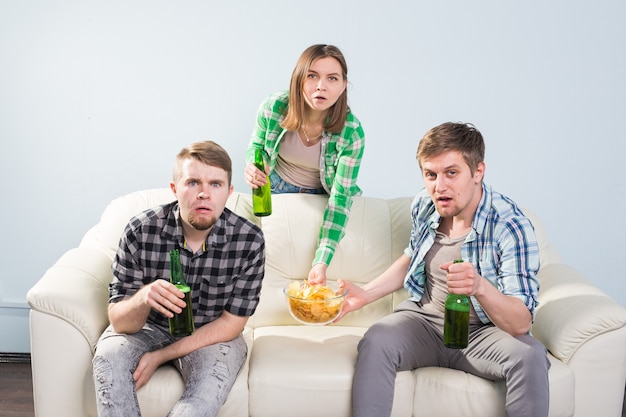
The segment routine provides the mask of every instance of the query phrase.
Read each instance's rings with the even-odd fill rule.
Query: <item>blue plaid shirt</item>
[[[521,299],[534,317],[534,313],[539,285],[536,275],[539,268],[539,249],[532,224],[512,200],[483,184],[483,194],[472,223],[472,229],[462,245],[461,253],[463,260],[472,263],[479,274],[499,289],[503,294]],[[426,190],[422,190],[415,198],[412,204],[412,220],[413,224],[409,245],[404,252],[411,260],[404,284],[414,301],[419,301],[422,297],[427,276],[425,269],[425,256],[434,243],[436,231],[439,225],[440,217],[430,196]],[[491,321],[475,298],[471,297],[472,303],[481,322],[486,324]]]

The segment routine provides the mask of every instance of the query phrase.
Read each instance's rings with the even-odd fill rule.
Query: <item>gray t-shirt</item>
[[[461,259],[461,247],[467,235],[455,238],[451,238],[440,232],[436,232],[435,242],[432,247],[425,256],[425,269],[427,277],[425,287],[425,291],[420,303],[425,311],[431,311],[443,314],[445,309],[445,300],[448,293],[447,288],[447,272],[439,267],[446,263],[457,259]],[[476,324],[481,323],[472,305],[470,303],[470,324]]]

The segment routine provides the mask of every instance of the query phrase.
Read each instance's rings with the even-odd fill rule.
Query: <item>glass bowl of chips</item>
[[[293,281],[285,287],[283,291],[286,297],[290,314],[294,319],[303,324],[310,325],[325,325],[330,323],[338,317],[342,310],[347,290],[342,292],[339,289],[335,284],[329,285],[310,284],[306,281]]]

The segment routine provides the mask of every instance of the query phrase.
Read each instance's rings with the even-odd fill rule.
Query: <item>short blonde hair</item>
[[[190,159],[195,159],[207,165],[220,168],[227,172],[229,187],[232,181],[232,162],[230,157],[226,151],[220,145],[213,141],[203,141],[193,143],[181,150],[176,157],[173,173],[173,181],[179,180],[182,175],[182,165],[185,160]]]

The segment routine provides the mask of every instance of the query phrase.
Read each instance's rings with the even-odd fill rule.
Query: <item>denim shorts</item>
[[[282,179],[275,171],[270,174],[271,191],[273,194],[290,193],[297,193],[320,194],[326,194],[326,190],[322,187],[318,188],[310,188],[300,187],[287,182]]]

